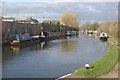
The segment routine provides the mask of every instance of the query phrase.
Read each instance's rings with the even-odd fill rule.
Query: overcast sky
[[[118,3],[116,2],[77,2],[77,0],[76,1],[70,0],[72,2],[50,2],[51,0],[48,2],[15,2],[13,1],[15,0],[11,0],[14,2],[10,2],[8,1],[10,0],[6,0],[6,2],[3,2],[2,5],[2,16],[17,17],[31,17],[36,18],[40,21],[44,20],[43,19],[44,16],[46,20],[47,19],[60,19],[60,18],[64,13],[69,12],[75,13],[79,21],[79,22],[94,21],[117,21],[118,15]],[[44,0],[47,1],[49,0]]]
[[[51,3],[56,2],[119,2],[119,0],[0,0],[3,2],[53,2]]]

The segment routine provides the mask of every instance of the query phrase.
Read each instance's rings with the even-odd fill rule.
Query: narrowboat
[[[86,32],[89,34],[93,34],[93,31],[90,30]]]
[[[45,32],[42,32],[38,35],[43,38],[44,38],[50,35],[48,34],[50,33],[43,31]]]
[[[20,34],[22,35],[17,34],[13,34],[9,37],[9,41],[10,45],[20,45],[22,43],[27,42],[32,40],[32,39],[29,34]]]
[[[68,30],[66,36],[71,36],[71,32],[69,31]]]
[[[49,33],[44,31],[43,33],[43,31],[39,34],[40,38],[40,42],[41,40],[43,42],[49,35]]]
[[[108,37],[107,33],[103,32],[101,33],[100,34],[100,40],[105,41],[109,40],[108,39]]]

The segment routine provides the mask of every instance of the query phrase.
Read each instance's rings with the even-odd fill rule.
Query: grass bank
[[[118,61],[118,47],[117,49],[116,45],[112,45],[111,43],[115,43],[114,44],[118,41],[115,41],[118,39],[112,36],[110,40],[108,41],[110,42],[109,46],[109,50],[102,58],[95,62],[91,64],[90,65],[90,66],[94,66],[95,67],[91,70],[87,70],[84,68],[82,68],[76,71],[75,74],[86,77],[87,78],[92,78],[97,77],[103,74],[110,72],[114,67]]]

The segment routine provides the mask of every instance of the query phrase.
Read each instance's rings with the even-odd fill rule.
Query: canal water
[[[108,51],[108,44],[109,43],[100,41],[99,38],[95,38],[90,36],[81,36],[77,37],[72,37],[62,38],[55,40],[39,43],[29,46],[15,47],[11,46],[11,47],[4,46],[2,47],[3,59],[3,74],[2,72],[3,78],[57,78],[59,77],[75,71],[75,70],[81,68],[82,66],[83,68],[86,63],[92,63],[96,61],[106,54],[105,53]]]

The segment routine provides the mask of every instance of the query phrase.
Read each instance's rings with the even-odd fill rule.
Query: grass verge
[[[109,44],[109,51],[99,60],[90,65],[90,66],[94,66],[95,67],[91,70],[87,70],[84,68],[82,68],[76,71],[75,74],[77,74],[81,76],[83,76],[89,78],[94,78],[106,73],[110,72],[114,67],[118,61],[118,48],[117,47],[112,45],[113,44]],[[114,37],[112,40],[112,42],[116,40]]]

